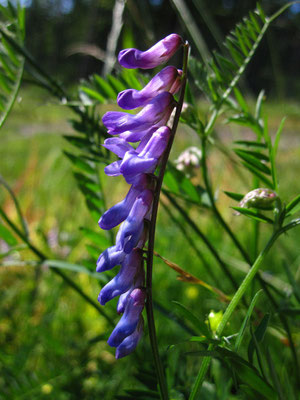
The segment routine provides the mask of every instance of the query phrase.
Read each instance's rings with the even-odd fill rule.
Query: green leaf
[[[258,120],[262,117],[261,116],[262,107],[265,95],[265,91],[263,90],[262,89],[258,96],[255,109],[255,119]]]
[[[268,348],[268,346],[266,350],[267,356],[267,360],[269,368],[271,375],[272,380],[275,388],[276,388],[280,400],[284,400],[284,397],[282,389],[280,383],[278,375],[276,371],[276,369],[270,353]]]
[[[273,153],[274,161],[275,163],[275,160],[278,148],[281,135],[284,125],[286,118],[285,116],[281,121],[277,131],[275,137],[273,148]]]
[[[243,165],[263,182],[269,187],[269,188],[274,189],[274,186],[272,182],[265,176],[253,166],[250,164],[246,162],[242,162]]]
[[[244,215],[255,220],[266,223],[273,224],[273,221],[269,218],[265,216],[264,215],[250,209],[241,207],[230,207],[239,213]]]
[[[257,157],[252,155],[248,152],[242,150],[236,149],[234,149],[234,151],[240,158],[246,162],[246,164],[250,165],[255,168],[259,171],[266,174],[270,175],[271,173],[271,171],[269,167],[260,161]]]
[[[81,158],[78,156],[76,156],[66,151],[64,151],[64,153],[70,160],[74,166],[86,172],[91,174],[95,174],[95,170],[91,167],[89,163],[85,161]]]
[[[300,194],[299,194],[286,206],[286,212],[292,214],[294,214],[297,210],[298,211],[300,204]],[[295,210],[296,207],[296,211]]]
[[[94,81],[99,91],[106,99],[110,99],[115,100],[117,95],[117,93],[113,87],[105,80],[101,77],[99,75],[95,74],[94,76],[93,74]]]
[[[197,317],[189,310],[183,305],[180,303],[176,301],[172,301],[172,303],[176,306],[178,310],[187,320],[191,322],[191,323],[197,330],[198,331],[206,337],[211,339],[211,334],[206,324]]]
[[[270,314],[266,313],[268,314],[265,314],[260,323],[257,327],[254,333],[257,343],[258,343],[262,342],[265,335],[266,330],[269,323],[270,318]],[[250,363],[252,364],[253,362],[253,356],[255,348],[255,342],[253,338],[250,341],[248,348],[248,358]]]
[[[219,354],[228,361],[235,372],[242,382],[248,385],[262,395],[268,400],[272,400],[276,399],[276,393],[272,387],[265,380],[258,372],[257,369],[250,364],[245,360],[239,356],[234,352],[224,348],[218,347],[216,349]]]
[[[117,93],[118,93],[128,88],[126,85],[117,78],[111,75],[108,75],[107,78],[112,87],[114,88]]]
[[[269,157],[266,155],[260,152],[251,150],[239,149],[235,149],[240,153],[246,155],[248,155],[255,158],[260,161],[260,160],[268,162],[269,161]]]
[[[239,348],[244,336],[248,322],[249,321],[254,308],[256,303],[263,292],[263,290],[259,290],[255,295],[252,300],[248,309],[245,317],[242,324],[235,342],[235,350],[236,352],[240,349]]]
[[[4,225],[0,224],[0,238],[4,240],[9,246],[15,246],[19,243],[18,242],[14,236],[12,234]]]
[[[249,111],[248,106],[241,92],[235,87],[234,89],[234,93],[238,103],[243,111],[246,113]]]
[[[243,145],[245,145],[247,147],[254,147],[263,148],[267,148],[267,145],[264,143],[259,142],[255,141],[240,140],[238,141],[234,141],[234,144]]]
[[[93,89],[89,87],[85,86],[80,86],[80,91],[87,95],[88,95],[88,97],[92,99],[97,101],[102,104],[106,102],[106,101],[105,97],[100,94],[100,93]]]
[[[81,148],[79,149],[86,148],[90,148],[92,144],[90,140],[88,138],[84,137],[77,136],[71,135],[63,135],[64,139],[76,147]]]
[[[92,272],[86,268],[84,266],[67,262],[60,260],[56,260],[48,259],[43,262],[43,265],[46,265],[52,268],[56,268],[60,269],[67,270],[74,272],[87,274],[88,275],[101,281],[106,283],[107,280],[105,276],[96,272]]]
[[[240,201],[244,198],[244,195],[242,194],[235,193],[233,192],[223,191],[227,196],[233,199],[233,200]]]

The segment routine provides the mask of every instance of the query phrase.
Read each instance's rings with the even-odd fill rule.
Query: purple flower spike
[[[98,299],[101,305],[105,305],[107,301],[128,291],[132,285],[135,277],[139,272],[142,267],[142,255],[140,249],[134,249],[130,254],[126,255],[119,272],[111,281],[104,286],[100,292]]]
[[[137,244],[140,238],[144,228],[144,219],[150,208],[153,198],[153,193],[149,189],[145,189],[136,199],[128,216],[121,226],[118,234],[117,243],[121,245],[123,249],[126,254],[130,253]]]
[[[172,95],[168,92],[164,92],[159,94],[153,99],[137,114],[133,115],[122,112],[108,112],[103,116],[102,121],[107,128],[109,134],[119,134],[127,131],[136,132],[140,132],[148,129],[159,123],[168,114],[168,119],[176,103]]]
[[[123,261],[126,255],[123,250],[119,245],[117,245],[109,248],[104,251],[98,258],[96,271],[99,272],[103,272],[111,269],[117,265],[121,264]]]
[[[140,316],[140,319],[138,323],[137,327],[133,333],[124,339],[121,343],[116,349],[116,356],[115,354],[116,359],[119,359],[124,357],[128,355],[134,351],[138,344],[141,338],[143,333],[144,321],[142,316]]]
[[[137,68],[148,69],[154,68],[168,61],[172,56],[179,48],[183,44],[183,40],[179,35],[175,34],[171,34],[160,41],[146,51],[143,52],[139,50],[132,48],[122,50],[119,54],[118,59],[120,65],[126,68],[131,69]]]
[[[108,344],[113,347],[118,347],[126,337],[132,334],[135,330],[138,324],[140,317],[140,315],[143,309],[145,300],[145,293],[141,288],[137,288],[132,291],[130,295],[123,315],[110,336],[108,340]]]
[[[147,103],[160,93],[167,91],[174,95],[180,88],[182,71],[177,70],[174,66],[167,66],[154,77],[143,89],[139,91],[134,89],[128,89],[123,91],[119,93],[117,98],[117,102],[120,107],[124,109],[132,109],[145,106]]]
[[[152,219],[152,212],[153,192],[155,184],[152,174],[168,146],[171,131],[167,126],[176,102],[173,96],[180,88],[182,84],[182,71],[172,66],[167,66],[156,75],[142,90],[128,89],[119,93],[117,101],[120,107],[127,110],[144,107],[135,114],[121,112],[108,112],[103,116],[102,120],[110,135],[119,135],[105,140],[103,146],[118,156],[118,160],[105,167],[104,172],[110,176],[116,176],[123,175],[126,182],[132,185],[126,197],[103,214],[99,221],[99,226],[106,231],[122,223],[116,237],[115,245],[105,250],[100,256],[97,263],[97,272],[109,270],[117,265],[121,266],[117,275],[103,287],[99,295],[98,300],[102,306],[115,297],[119,296],[117,311],[123,315],[108,340],[108,344],[116,348],[116,358],[121,358],[131,353],[136,347],[141,337],[143,328],[143,319],[141,315],[145,301],[145,273],[143,263],[143,249],[149,237],[148,226],[145,222]],[[176,34],[171,34],[144,52],[134,49],[125,49],[119,53],[119,63],[128,68],[153,68],[167,61],[183,43],[181,37]],[[136,146],[132,146],[130,142],[141,142]]]

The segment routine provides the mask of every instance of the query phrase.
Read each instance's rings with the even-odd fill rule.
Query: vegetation
[[[185,97],[186,102],[164,179],[156,232],[153,284],[153,294],[158,345],[170,399],[297,399],[299,395],[299,242],[299,216],[300,189],[297,178],[299,174],[297,133],[300,123],[298,104],[290,100],[278,102],[270,99],[263,90],[253,99],[240,80],[266,33],[288,8],[284,8],[269,18],[259,6],[238,25],[226,42],[227,52],[215,54],[213,60],[202,63],[193,48],[188,67],[188,86]],[[99,144],[108,136],[100,118],[116,99],[117,92],[130,87],[141,88],[149,78],[144,74],[127,70],[102,77],[96,73],[69,92],[24,47],[24,10],[10,6],[1,8],[3,20],[1,27],[0,71],[1,171],[0,275],[1,279],[0,372],[0,399],[145,399],[160,398],[147,324],[143,338],[134,354],[117,361],[106,341],[117,318],[115,301],[102,308],[96,301],[99,290],[115,274],[110,271],[102,275],[95,272],[95,262],[101,252],[113,242],[113,237],[96,227],[100,214],[123,197],[127,189],[121,180],[106,177],[102,169],[111,161],[108,154]],[[190,145],[202,150],[198,165],[189,164],[188,169],[178,170],[177,157]],[[241,202],[245,194],[264,187],[266,195],[263,199],[255,192],[253,202]],[[24,64],[24,84],[19,91]],[[243,282],[250,267],[252,272]]]

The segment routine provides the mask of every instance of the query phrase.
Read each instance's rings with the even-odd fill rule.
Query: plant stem
[[[244,279],[239,288],[233,297],[227,308],[217,329],[216,334],[219,338],[220,337],[230,318],[235,309],[240,301],[246,290],[249,286],[258,271],[268,252],[274,243],[281,234],[291,229],[300,224],[300,219],[292,221],[284,227],[274,232],[265,247],[256,259],[253,265]],[[195,400],[199,397],[199,393],[202,385],[212,357],[204,357],[204,358],[191,393],[189,400]],[[214,346],[212,343],[208,348],[208,352],[209,351],[213,350]]]
[[[156,333],[153,309],[152,288],[153,253],[154,252],[155,232],[159,200],[164,174],[178,124],[184,98],[187,75],[187,65],[189,46],[186,42],[184,46],[183,73],[182,78],[182,85],[180,93],[180,97],[177,105],[170,138],[165,152],[162,159],[159,173],[156,184],[152,209],[152,214],[149,229],[149,235],[147,257],[147,264],[146,287],[147,296],[146,301],[146,308],[150,340],[154,361],[155,368],[160,390],[161,396],[163,400],[167,400],[169,396],[162,363],[159,354]]]
[[[220,223],[228,234],[239,251],[241,255],[247,263],[251,266],[251,258],[245,250],[220,213],[216,206],[211,185],[208,174],[207,165],[206,148],[207,142],[207,138],[203,136],[202,141],[202,171],[206,189],[211,203],[212,208],[214,212]],[[291,344],[290,349],[296,366],[298,366],[298,361],[293,340],[291,334],[288,323],[284,315],[280,313],[279,318],[286,332],[288,337]],[[266,282],[261,275],[258,275],[257,278],[262,288],[266,294],[270,301],[275,311],[278,309],[278,305],[275,299],[271,293],[268,288],[269,283]],[[259,224],[254,220],[254,257],[256,257],[256,253],[258,246]]]

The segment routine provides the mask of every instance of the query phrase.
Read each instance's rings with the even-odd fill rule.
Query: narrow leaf
[[[211,338],[211,334],[206,324],[197,317],[189,310],[183,305],[180,303],[176,301],[172,301],[177,308],[180,312],[187,320],[191,322],[194,327],[202,334],[206,337]]]
[[[260,323],[256,329],[254,333],[257,343],[258,343],[262,342],[265,335],[266,330],[270,319],[270,314],[266,313],[268,314],[265,314]],[[255,345],[253,337],[250,341],[248,348],[248,358],[250,363],[253,363],[253,356],[255,348]]]
[[[230,207],[239,213],[240,214],[242,214],[248,217],[261,222],[265,222],[271,224],[273,224],[273,221],[269,218],[263,215],[264,214],[257,213],[254,211],[250,209],[241,207]]]
[[[83,159],[78,156],[76,156],[66,151],[64,151],[64,153],[70,160],[74,166],[82,170],[91,174],[95,174],[95,171],[88,162],[84,161]]]
[[[7,229],[4,225],[0,224],[0,238],[4,240],[9,246],[16,246],[18,242],[11,232]]]
[[[246,164],[250,165],[258,170],[263,173],[270,175],[271,173],[271,171],[269,167],[263,163],[255,156],[248,152],[242,150],[236,149],[234,149],[234,151],[241,159],[245,161]]]
[[[239,348],[244,336],[248,322],[249,321],[254,308],[256,303],[263,292],[263,290],[259,290],[255,295],[252,300],[242,324],[235,342],[235,351],[238,352]]]

